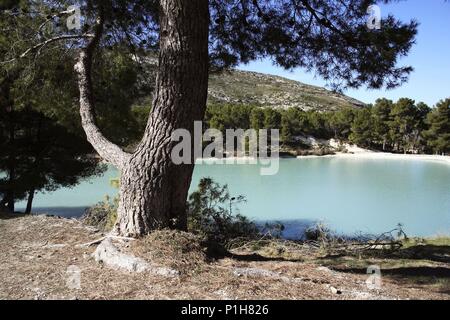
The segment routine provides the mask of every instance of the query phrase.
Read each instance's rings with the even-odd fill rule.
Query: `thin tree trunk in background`
[[[186,203],[193,170],[195,164],[174,165],[171,158],[171,151],[175,143],[171,139],[172,133],[178,128],[187,129],[193,137],[194,121],[203,120],[206,106],[208,79],[208,37],[209,17],[208,0],[192,0],[186,1],[160,0],[160,41],[159,64],[153,110],[150,115],[143,139],[132,156],[122,169],[120,185],[120,201],[118,211],[118,218],[115,228],[116,233],[128,236],[140,236],[159,228],[187,229]]]
[[[16,177],[16,161],[15,152],[16,154],[15,145],[15,125],[14,102],[13,98],[11,96],[11,87],[15,80],[19,78],[20,72],[17,70],[12,70],[6,77],[0,87],[0,93],[3,99],[6,103],[5,105],[9,126],[8,130],[9,140],[8,142],[9,148],[7,156],[7,167],[6,169],[8,176],[7,186],[2,199],[0,202],[0,210],[5,209],[13,213],[15,209],[15,199],[14,184]]]
[[[14,203],[14,196],[13,194],[9,189],[4,196],[0,203],[0,209],[2,210],[6,210],[9,212],[14,212],[15,208]]]
[[[7,210],[10,212],[15,212],[15,205],[14,192],[12,191],[8,191],[6,199],[7,205]]]
[[[7,210],[11,212],[15,212],[15,196],[14,192],[15,170],[15,124],[13,104],[11,100],[8,113],[9,117],[9,125],[10,123],[9,132],[9,141],[10,149],[8,163],[8,190],[6,196]],[[9,102],[9,88],[7,91],[7,96],[6,98]]]
[[[25,214],[30,214],[32,210],[32,205],[35,193],[35,189],[34,188],[30,190],[28,195],[27,204],[25,212]]]

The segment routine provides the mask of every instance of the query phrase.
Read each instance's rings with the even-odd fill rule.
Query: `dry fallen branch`
[[[318,238],[317,240],[298,241],[294,240],[286,240],[275,238],[265,235],[258,239],[251,240],[244,238],[237,238],[227,244],[227,249],[239,252],[254,252],[264,248],[274,248],[281,254],[286,255],[284,253],[304,255],[325,250],[329,253],[340,254],[340,253],[353,254],[359,254],[366,251],[381,250],[388,250],[392,251],[399,250],[403,245],[402,241],[397,239],[393,234],[396,233],[400,236],[407,238],[400,225],[399,227],[379,235],[361,235],[351,238],[341,236],[319,229]]]
[[[107,239],[113,239],[125,241],[133,241],[137,239],[133,238],[125,237],[111,235],[107,235],[107,236],[94,240],[90,242],[76,245],[76,247],[89,247],[98,244]]]

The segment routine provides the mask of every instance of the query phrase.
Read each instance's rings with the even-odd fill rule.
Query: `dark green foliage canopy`
[[[0,194],[5,194],[13,188],[15,200],[20,200],[25,198],[31,190],[36,191],[53,191],[60,187],[70,187],[78,184],[80,180],[101,173],[106,167],[99,164],[97,158],[85,156],[92,152],[91,147],[82,136],[73,133],[53,119],[31,109],[6,112],[3,108],[0,112],[0,163],[0,172],[5,172],[9,175],[0,178]],[[12,167],[14,171],[14,177],[10,181],[10,171]],[[15,136],[11,142],[11,131]]]
[[[407,80],[408,75],[413,69],[408,66],[397,66],[398,59],[408,53],[413,43],[417,30],[417,22],[413,21],[404,23],[391,16],[381,20],[381,30],[369,30],[366,25],[368,19],[367,10],[370,5],[377,3],[373,0],[223,0],[210,0],[210,35],[209,48],[212,70],[227,68],[263,57],[270,57],[276,64],[288,69],[298,67],[315,72],[327,80],[336,89],[366,85],[371,88],[395,87]],[[109,48],[118,44],[126,46],[132,53],[157,50],[159,38],[159,0],[145,0],[123,1],[115,0],[93,1],[57,0],[37,2],[23,0],[19,1],[5,1],[2,7],[11,9],[6,14],[47,21],[44,25],[51,26],[52,34],[44,34],[32,27],[29,32],[42,40],[63,34],[76,35],[81,37],[69,40],[71,46],[76,47],[82,45],[85,40],[81,36],[89,32],[97,15],[101,12],[105,19],[105,34],[102,40],[102,47]],[[83,27],[81,31],[73,30],[68,32],[65,28],[66,15],[61,13],[71,4],[79,5],[83,16]],[[8,56],[13,59],[18,52],[9,52]]]
[[[79,115],[78,91],[73,70],[73,61],[76,53],[63,42],[55,42],[46,50],[42,49],[0,65],[0,189],[0,202],[8,204],[9,209],[13,210],[14,202],[29,196],[31,200],[35,191],[52,191],[60,187],[76,185],[80,180],[99,173],[105,168],[94,155],[94,151],[82,130]],[[147,93],[148,89],[138,74],[139,68],[131,56],[122,54],[122,47],[118,46],[109,50],[102,50],[95,58],[96,117],[101,128],[112,140],[127,146],[135,141],[141,133],[130,106],[142,96],[142,92]],[[0,34],[0,46],[1,60],[11,58],[39,44],[52,34],[44,26],[49,17],[43,14],[49,9],[50,2],[33,3],[29,1],[20,1],[20,8],[1,12],[0,28],[7,31]],[[37,35],[35,30],[42,30]]]
[[[429,147],[436,153],[441,153],[446,154],[450,153],[450,99],[446,99],[439,102],[433,110],[428,115],[426,122],[429,126],[429,130],[425,131],[425,136],[427,139]]]
[[[351,126],[351,133],[349,137],[350,140],[359,146],[364,147],[370,147],[373,140],[373,122],[371,113],[371,109],[363,109],[356,112],[353,122]]]
[[[372,88],[393,87],[401,84],[412,69],[408,67],[396,67],[397,58],[408,52],[413,42],[417,26],[417,22],[403,23],[390,16],[382,21],[382,29],[375,32],[366,29],[367,16],[366,11],[369,5],[376,4],[376,1],[364,0],[288,0],[274,1],[268,0],[211,1],[212,22],[211,29],[211,49],[213,61],[218,59],[224,66],[250,61],[263,56],[272,57],[275,63],[286,68],[300,67],[316,71],[319,75],[333,82],[335,89],[345,86],[356,87],[367,85]]]

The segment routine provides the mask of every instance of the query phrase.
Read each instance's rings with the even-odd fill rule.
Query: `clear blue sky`
[[[439,100],[450,97],[450,1],[440,0],[407,0],[385,5],[380,5],[383,17],[390,13],[404,21],[415,19],[419,21],[418,35],[416,39],[416,43],[412,48],[409,55],[399,61],[399,65],[410,65],[414,67],[414,71],[410,76],[409,81],[398,88],[391,90],[368,90],[363,87],[357,90],[346,90],[345,94],[367,103],[373,103],[377,98],[384,97],[395,100],[401,97],[409,97],[417,101],[422,101],[432,106]],[[253,61],[247,65],[241,65],[239,69],[277,75],[309,84],[321,86],[327,85],[323,79],[307,73],[301,69],[296,69],[292,71],[287,71],[277,66],[273,66],[270,60]]]

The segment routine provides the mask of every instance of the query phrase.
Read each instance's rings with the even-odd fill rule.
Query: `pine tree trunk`
[[[7,191],[5,196],[3,202],[5,205],[7,211],[12,213],[15,212],[15,196],[13,187],[15,176],[14,171],[15,173],[14,167],[11,167],[9,173],[9,190]]]
[[[171,158],[171,151],[175,143],[170,138],[175,129],[182,128],[193,133],[194,121],[203,119],[206,105],[208,78],[208,31],[209,23],[208,0],[192,0],[186,1],[160,0],[160,45],[158,73],[153,108],[142,140],[136,150],[122,167],[120,185],[120,199],[115,232],[127,236],[140,236],[159,228],[167,228],[187,229],[186,202],[194,166],[194,164],[174,165]]]
[[[25,212],[25,214],[31,214],[32,209],[32,205],[35,193],[35,189],[34,188],[30,190],[28,195],[27,204]]]
[[[8,111],[10,124],[9,131],[9,137],[10,151],[8,161],[8,167],[9,165],[8,172],[9,177],[8,180],[8,190],[5,197],[6,201],[6,207],[9,212],[15,212],[15,199],[14,184],[16,179],[15,172],[15,168],[16,164],[15,155],[16,150],[15,141],[15,127],[14,110],[12,106],[12,101],[11,106],[9,112]],[[9,89],[8,91],[7,100],[9,97]]]
[[[12,192],[8,190],[1,201],[0,202],[0,211],[13,212],[15,211],[15,207],[14,196]]]

